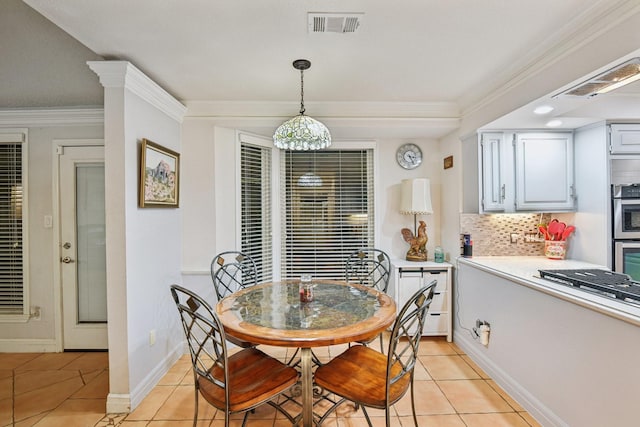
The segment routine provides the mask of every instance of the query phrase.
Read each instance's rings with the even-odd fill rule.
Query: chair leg
[[[198,408],[199,400],[199,393],[198,388],[196,385],[194,388],[195,392],[194,415],[193,427],[197,427]]]
[[[366,409],[363,405],[362,408],[362,410],[369,427],[373,427],[370,418]],[[389,427],[389,425],[387,422],[387,427]]]
[[[242,423],[242,427],[245,427],[246,425],[246,424],[249,414],[252,411],[248,411],[246,412],[245,412]],[[227,418],[228,420],[228,417]]]
[[[415,407],[414,387],[413,376],[411,379],[411,401],[413,417],[415,426],[418,427],[418,425]]]
[[[295,352],[294,353],[286,364],[289,366],[293,367],[297,366],[298,363],[296,361],[294,364],[295,359],[299,352],[299,348],[296,348]]]

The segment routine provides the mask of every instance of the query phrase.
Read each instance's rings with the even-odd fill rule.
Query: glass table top
[[[258,326],[274,329],[295,331],[331,329],[349,326],[372,317],[380,307],[378,292],[344,284],[334,283],[327,283],[319,281],[313,284],[313,300],[309,302],[300,302],[299,283],[275,283],[269,286],[257,286],[247,289],[236,296],[230,309],[242,321]]]

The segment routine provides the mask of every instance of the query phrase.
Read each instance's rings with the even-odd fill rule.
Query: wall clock
[[[414,144],[409,143],[403,145],[399,147],[397,151],[396,156],[397,161],[400,166],[406,169],[413,169],[419,166],[422,162],[422,154],[421,150],[418,146]]]

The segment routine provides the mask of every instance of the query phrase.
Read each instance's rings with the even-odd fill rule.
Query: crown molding
[[[180,123],[182,122],[187,109],[186,107],[141,71],[128,61],[88,61],[87,64],[91,70],[95,72],[99,77],[100,83],[106,88],[123,88],[132,92]]]
[[[315,118],[343,117],[354,118],[460,118],[460,110],[457,104],[452,102],[432,102],[428,103],[408,102],[307,102],[305,105],[307,114]],[[237,101],[186,101],[187,110],[186,117],[193,118],[214,118],[235,117],[276,118],[284,120],[298,114],[299,103],[293,102]]]
[[[0,110],[0,126],[22,126],[26,127],[45,126],[94,125],[103,125],[104,121],[104,112],[102,108],[41,108],[36,109],[14,109]]]

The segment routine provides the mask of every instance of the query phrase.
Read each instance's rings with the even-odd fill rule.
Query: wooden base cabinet
[[[422,262],[413,262],[394,258],[391,263],[393,268],[392,277],[393,282],[389,289],[393,291],[393,295],[399,310],[408,299],[422,287],[436,279],[437,283],[434,293],[434,297],[428,312],[428,316],[423,331],[423,336],[446,336],[448,342],[452,342],[452,279],[452,265],[448,263]]]

